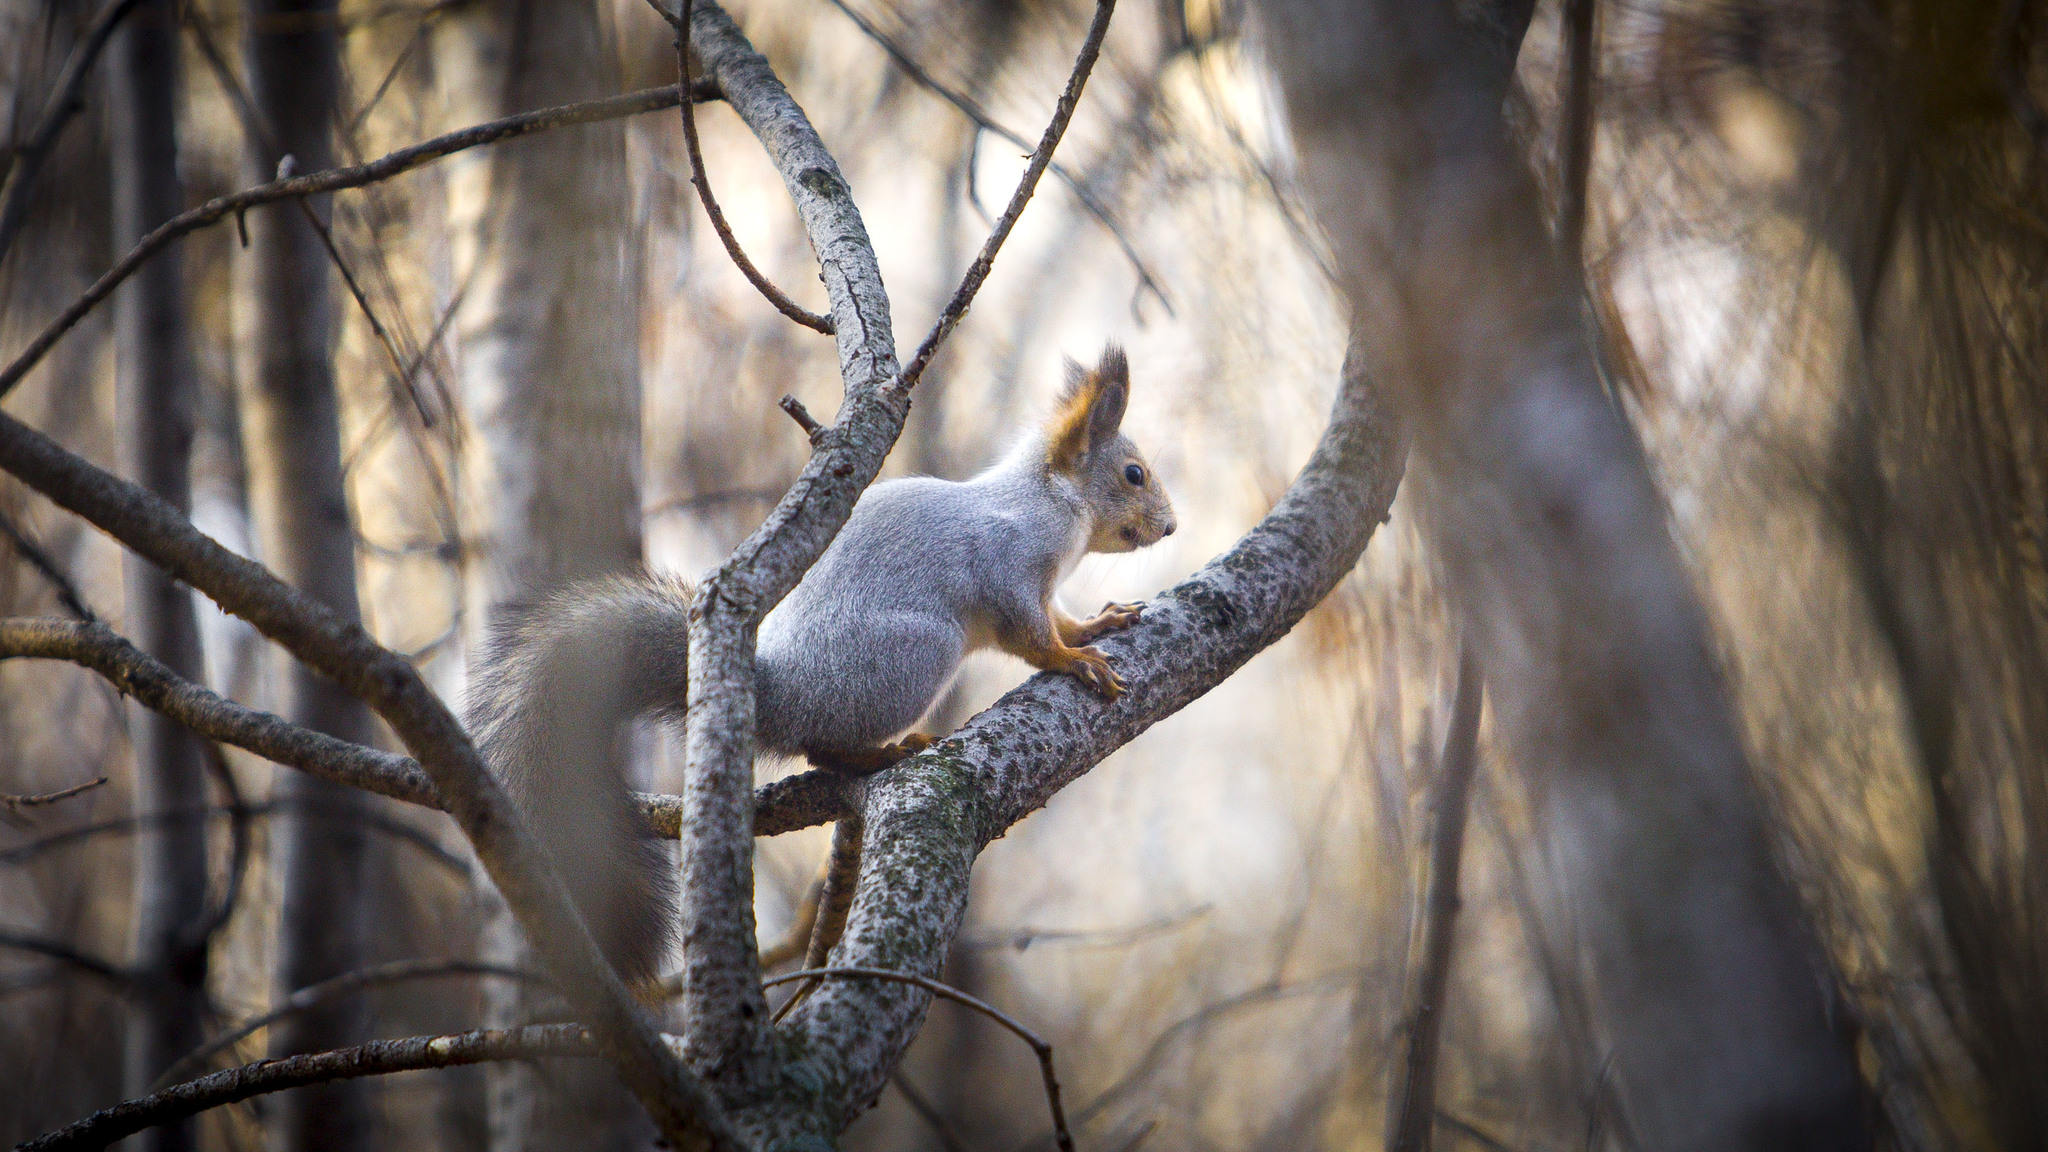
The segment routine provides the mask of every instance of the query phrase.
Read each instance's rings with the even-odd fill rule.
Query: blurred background
[[[2048,115],[2043,114],[2046,5],[2030,0],[1608,0],[1594,5],[1580,257],[1612,392],[1643,438],[1702,598],[1787,870],[1831,959],[1883,1147],[2048,1149],[2048,307]],[[351,588],[366,626],[459,704],[467,659],[489,622],[566,577],[638,563],[691,575],[720,561],[795,478],[808,446],[774,401],[789,392],[826,418],[840,387],[832,342],[773,313],[726,258],[690,188],[679,115],[672,109],[473,151],[323,204],[306,305],[278,319],[275,232],[313,231],[291,207],[196,233],[179,247],[191,511],[206,532],[279,567],[303,461],[333,454],[344,562],[308,570]],[[1077,1134],[1090,1149],[1365,1148],[1381,1142],[1418,937],[1428,833],[1459,644],[1405,497],[1349,579],[1281,645],[1114,756],[984,853],[946,979],[1017,1016],[1052,1042]],[[1243,0],[1124,0],[1070,135],[974,309],[925,379],[887,475],[970,476],[1051,405],[1062,362],[1121,340],[1134,366],[1128,431],[1173,493],[1183,530],[1145,553],[1087,559],[1063,591],[1071,610],[1154,593],[1199,566],[1258,520],[1308,455],[1335,387],[1346,331],[1316,230],[1292,194],[1284,126]],[[295,791],[284,770],[231,750],[177,797],[141,782],[160,742],[104,682],[69,665],[0,664],[0,793],[37,794],[106,776],[104,788],[0,816],[0,1135],[21,1140],[148,1087],[136,1031],[166,1018],[164,981],[184,980],[198,1040],[220,1035],[314,978],[403,958],[518,957],[463,840],[438,813]],[[280,155],[348,164],[496,115],[675,81],[671,32],[638,0],[344,0],[337,11],[196,0],[167,11],[157,88],[123,94],[98,78],[44,166],[0,271],[0,349],[12,355],[133,242],[133,112],[150,101],[174,113],[176,195],[188,204],[266,179]],[[732,11],[840,159],[876,244],[901,343],[921,336],[987,233],[1048,115],[1091,11],[1065,0],[735,0]],[[1623,1148],[1570,937],[1548,918],[1563,888],[1533,844],[1519,773],[1482,731],[1443,1039],[1438,1141],[1491,1152]],[[991,1023],[939,1004],[878,1107],[846,1133],[848,1148],[1011,1150],[1051,1146],[1032,1054]],[[3,478],[5,615],[95,614],[137,633],[118,548]],[[136,458],[116,308],[92,314],[8,400],[10,411],[107,466]],[[510,1148],[502,1077],[465,1069],[394,1076],[339,1097],[359,1147]],[[707,171],[743,249],[802,304],[823,308],[814,259],[773,168],[727,108],[698,107]],[[14,163],[98,7],[73,0],[3,0],[0,25],[0,138]],[[516,1010],[517,982],[475,973],[386,984],[341,1002],[301,1039],[459,1031]],[[1566,11],[1543,0],[1522,49],[1510,118],[1549,196],[1572,202]],[[318,709],[277,650],[198,600],[196,670],[223,694],[300,717]],[[828,845],[818,828],[760,843],[757,904],[764,947],[787,933]],[[333,430],[275,415],[279,331],[298,324],[300,349],[332,350]],[[188,1133],[203,1148],[339,1146],[337,1134],[289,1137],[287,1097],[211,1112]],[[935,716],[944,731],[1023,678],[1021,662],[978,656]],[[152,916],[180,899],[206,913],[174,972],[148,955]],[[290,106],[321,70],[277,55],[290,37],[331,43],[332,100],[310,114]],[[638,757],[648,787],[679,790],[675,736],[650,729]],[[278,1051],[280,1026],[207,1058],[216,1066]],[[189,853],[181,882],[147,861],[167,845]],[[333,154],[287,147],[296,114]]]

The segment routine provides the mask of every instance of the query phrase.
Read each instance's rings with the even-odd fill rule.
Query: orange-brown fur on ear
[[[1111,344],[1106,347],[1096,368],[1089,370],[1070,359],[1065,362],[1067,382],[1058,405],[1048,424],[1047,461],[1051,470],[1073,472],[1093,445],[1095,429],[1095,410],[1108,388],[1128,392],[1128,361],[1119,345]]]

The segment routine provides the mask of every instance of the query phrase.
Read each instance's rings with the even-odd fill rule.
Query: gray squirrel
[[[1045,670],[1068,673],[1111,700],[1125,685],[1091,641],[1139,620],[1142,604],[1110,604],[1088,621],[1072,619],[1054,602],[1054,590],[1087,552],[1126,552],[1155,543],[1176,529],[1171,503],[1149,465],[1120,430],[1130,388],[1126,355],[1112,343],[1093,370],[1068,362],[1068,382],[1053,416],[992,468],[963,483],[925,477],[879,482],[867,490],[826,552],[760,626],[756,651],[757,741],[762,751],[805,757],[822,768],[858,773],[877,771],[932,743],[930,736],[895,737],[917,725],[972,650],[999,648]],[[675,923],[675,879],[666,852],[632,802],[623,775],[630,721],[646,714],[680,719],[686,704],[690,584],[674,577],[639,573],[570,585],[500,628],[488,643],[470,689],[468,719],[484,755],[549,853],[606,956],[628,981],[655,976]]]

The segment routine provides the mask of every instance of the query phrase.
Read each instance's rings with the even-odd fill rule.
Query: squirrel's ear
[[[1098,367],[1091,371],[1067,360],[1067,383],[1048,429],[1048,464],[1057,471],[1072,471],[1078,467],[1083,457],[1093,448],[1115,436],[1125,412],[1128,396],[1128,367],[1122,350],[1113,344],[1107,348]]]
[[[1121,347],[1113,343],[1106,346],[1100,361],[1093,374],[1097,391],[1091,400],[1089,414],[1089,440],[1091,446],[1106,443],[1117,434],[1127,406],[1129,391],[1129,377],[1127,360]]]

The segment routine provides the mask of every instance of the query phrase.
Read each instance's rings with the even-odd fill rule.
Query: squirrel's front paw
[[[1117,603],[1113,602],[1105,605],[1101,611],[1092,618],[1082,624],[1080,642],[1085,644],[1105,634],[1127,628],[1139,622],[1145,607],[1144,602]]]
[[[1117,700],[1125,691],[1125,685],[1122,679],[1115,673],[1102,653],[1090,646],[1075,650],[1071,663],[1066,670],[1096,692],[1111,700]]]

